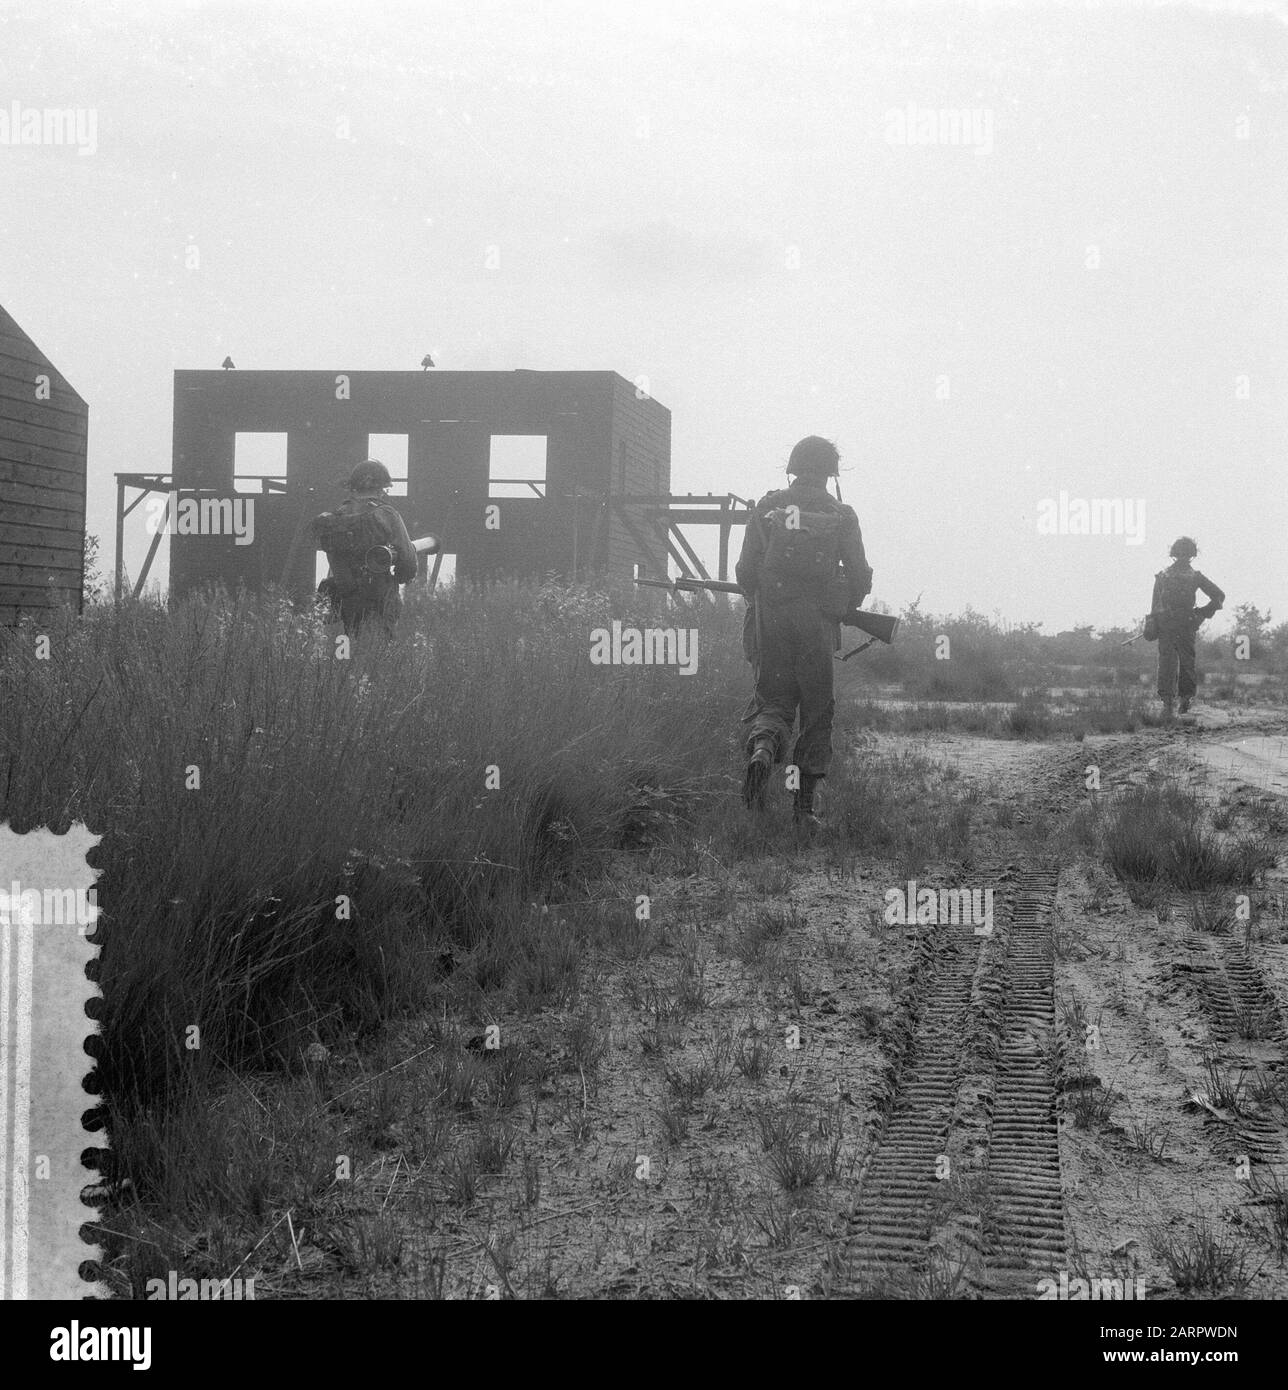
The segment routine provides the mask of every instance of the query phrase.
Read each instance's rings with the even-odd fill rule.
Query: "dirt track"
[[[1230,1078],[1283,1077],[1286,1004],[1282,861],[1266,892],[1255,896],[1253,943],[1198,931],[1181,901],[1157,911],[1138,910],[1103,867],[1065,849],[1052,911],[1040,869],[1056,867],[1044,854],[1063,822],[1088,796],[1086,773],[1098,767],[1101,797],[1157,771],[1194,781],[1213,802],[1222,794],[1235,811],[1288,789],[1288,719],[1217,709],[1168,729],[1094,739],[1076,746],[994,742],[950,736],[930,745],[979,785],[1001,824],[988,862],[974,866],[976,875],[1038,868],[1040,887],[1027,904],[1010,892],[999,935],[978,951],[957,938],[926,973],[925,995],[904,1005],[915,1036],[887,1127],[858,1191],[856,1247],[867,1279],[885,1243],[884,1274],[899,1270],[922,1297],[970,1290],[1031,1297],[1041,1275],[1142,1280],[1148,1297],[1178,1296],[1154,1251],[1160,1238],[1184,1240],[1204,1219],[1220,1237],[1238,1241],[1266,1209],[1253,1195],[1266,1182],[1288,1183],[1283,1109],[1242,1099],[1237,1109],[1214,1100],[1205,1061]],[[918,1239],[899,1250],[890,1222],[901,1207],[908,1227],[908,1166],[899,1189],[888,1187],[887,1156],[900,1153],[903,1132],[919,1134],[925,1154],[946,1153],[954,1163],[956,1186],[927,1181],[917,1191]],[[1255,1243],[1248,1252],[1249,1297],[1288,1295],[1284,1271]],[[1261,1039],[1241,1039],[1233,1022],[1255,1010],[1266,1022]],[[1044,1121],[1060,1130],[1057,1179],[1042,1148]],[[938,1066],[938,1094],[928,1099],[921,1072]],[[1079,1104],[1093,1113],[1084,1126],[1073,1120]],[[1025,1258],[1007,1260],[1007,1245]]]

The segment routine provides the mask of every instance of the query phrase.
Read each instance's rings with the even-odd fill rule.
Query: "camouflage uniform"
[[[744,650],[756,673],[755,689],[744,722],[751,726],[745,743],[750,754],[760,739],[772,740],[775,762],[784,762],[799,711],[799,729],[789,760],[800,769],[802,784],[816,782],[827,774],[832,755],[831,734],[834,707],[833,655],[840,645],[839,612],[859,605],[871,589],[872,572],[867,563],[858,519],[853,509],[831,497],[822,479],[799,475],[788,488],[772,491],[758,502],[746,531],[735,573],[738,584],[751,603],[744,631]],[[839,542],[844,600],[838,604],[838,595],[791,580],[783,580],[764,570],[767,513],[792,505],[807,513],[833,512],[842,515]]]
[[[1177,694],[1186,704],[1196,692],[1196,668],[1195,639],[1198,626],[1205,619],[1212,616],[1224,603],[1225,595],[1216,585],[1190,566],[1188,560],[1177,559],[1168,568],[1156,574],[1150,610],[1158,630],[1158,694],[1168,708]],[[1200,590],[1210,599],[1209,605],[1195,608],[1195,596]]]
[[[370,619],[375,619],[382,634],[392,638],[402,607],[399,586],[416,578],[418,558],[403,521],[397,510],[384,497],[349,496],[336,510],[337,515],[350,516],[368,508],[373,509],[378,526],[394,556],[393,575],[369,575],[344,557],[327,553],[331,574],[323,588],[331,597],[347,634],[355,636]]]

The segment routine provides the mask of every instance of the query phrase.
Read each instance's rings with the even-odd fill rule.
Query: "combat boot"
[[[793,810],[793,820],[797,825],[813,830],[821,828],[824,823],[818,813],[817,804],[817,786],[823,779],[818,776],[802,775],[800,788],[794,793]]]
[[[744,804],[750,809],[763,810],[765,793],[774,762],[774,748],[772,739],[766,736],[756,738],[746,766],[743,789]]]

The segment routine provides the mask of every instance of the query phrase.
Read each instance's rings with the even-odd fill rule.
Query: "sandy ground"
[[[1288,796],[1288,735],[1253,734],[1239,738],[1201,745],[1195,751],[1221,785],[1252,788],[1272,792],[1280,796]]]
[[[497,1020],[503,1045],[538,1061],[539,1074],[506,1112],[506,1153],[463,1189],[452,1181],[453,1164],[477,1138],[481,1117],[470,1101],[429,1145],[414,1109],[395,1120],[336,1201],[341,1219],[381,1230],[393,1253],[375,1269],[349,1267],[323,1243],[304,1266],[281,1271],[270,1290],[280,1296],[823,1298],[843,1288],[849,1215],[897,1080],[898,1026],[915,974],[916,932],[882,920],[891,867],[785,856],[742,868],[681,876],[656,886],[651,948],[600,959],[576,1009]],[[1284,1075],[1284,1036],[1251,1041],[1222,1034],[1211,1001],[1236,943],[1197,929],[1182,902],[1143,910],[1067,830],[1086,800],[1167,772],[1199,784],[1236,831],[1288,795],[1288,710],[1207,707],[1172,727],[1051,744],[950,734],[909,737],[865,734],[865,745],[929,752],[977,790],[975,860],[1061,864],[1053,931],[1062,1184],[1070,1276],[1143,1278],[1150,1298],[1178,1297],[1158,1247],[1203,1228],[1241,1250],[1249,1297],[1288,1298],[1288,1276],[1253,1229],[1263,1216],[1247,1172],[1288,1174],[1284,1108],[1248,1099],[1248,1083]],[[1255,893],[1250,968],[1281,1018],[1288,1018],[1288,866],[1283,855],[1265,890]],[[391,1056],[455,1053],[478,1044],[429,1019],[391,1040]],[[1237,1109],[1214,1095],[1209,1067],[1246,1084]],[[1104,1113],[1079,1123],[1079,1097],[1103,1098]],[[498,1066],[496,1054],[474,1053],[480,1069]],[[1093,766],[1101,791],[1087,790]]]

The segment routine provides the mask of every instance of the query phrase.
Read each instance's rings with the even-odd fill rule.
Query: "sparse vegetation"
[[[754,1114],[767,1169],[785,1192],[793,1192],[810,1186],[825,1176],[832,1177],[837,1174],[843,1140],[843,1126],[839,1111],[823,1112],[812,1115],[797,1103],[757,1105]]]
[[[1067,1108],[1077,1128],[1089,1128],[1109,1122],[1120,1096],[1115,1088],[1103,1086],[1091,1076],[1083,1078],[1066,1092],[1066,1102]]]
[[[710,1089],[723,1090],[729,1083],[732,1071],[731,1053],[732,1043],[728,1033],[720,1033],[713,1039],[696,1064],[687,1068],[670,1069],[666,1073],[667,1083],[676,1099],[685,1109],[691,1109]]]
[[[1218,1054],[1207,1050],[1202,1059],[1203,1075],[1207,1096],[1214,1106],[1237,1113],[1241,1112],[1245,1103],[1249,1068],[1241,1066],[1224,1067]]]
[[[1280,1036],[1281,1026],[1278,1010],[1272,998],[1258,996],[1242,1000],[1236,1000],[1232,1012],[1232,1018],[1235,1034],[1239,1038],[1254,1041],[1268,1040]]]
[[[1254,1170],[1251,1221],[1251,1227],[1268,1247],[1281,1267],[1288,1256],[1288,1187],[1273,1166],[1260,1166]]]
[[[1192,791],[1173,782],[1157,781],[1147,786],[1130,788],[1108,802],[1099,822],[1099,838],[1105,860],[1123,882],[1135,902],[1152,906],[1169,887],[1191,895],[1230,885],[1249,887],[1276,861],[1273,846],[1265,839],[1255,835],[1221,836],[1210,827],[1201,801]]]
[[[762,1037],[755,1033],[746,1033],[739,1041],[734,1057],[734,1064],[741,1075],[752,1082],[758,1081],[765,1075],[769,1065],[768,1051]]]
[[[1214,1296],[1237,1296],[1245,1292],[1257,1272],[1257,1266],[1249,1270],[1250,1250],[1237,1236],[1220,1233],[1205,1214],[1196,1214],[1192,1222],[1182,1231],[1158,1229],[1153,1232],[1154,1251],[1178,1291],[1204,1293]]]
[[[1134,733],[1148,718],[1138,696],[1093,694],[1053,701],[1043,690],[1025,690],[1015,699],[1000,699],[990,703],[888,699],[883,701],[869,700],[858,706],[865,726],[883,731],[907,733],[971,733],[998,739],[1045,739],[1082,741],[1088,734]]]
[[[1133,1145],[1143,1153],[1156,1160],[1163,1160],[1171,1131],[1171,1127],[1147,1118],[1142,1120],[1133,1119],[1130,1123],[1130,1133]]]
[[[1232,893],[1213,892],[1195,894],[1188,900],[1189,919],[1197,930],[1215,934],[1227,934],[1233,929],[1235,921],[1235,905]]]

